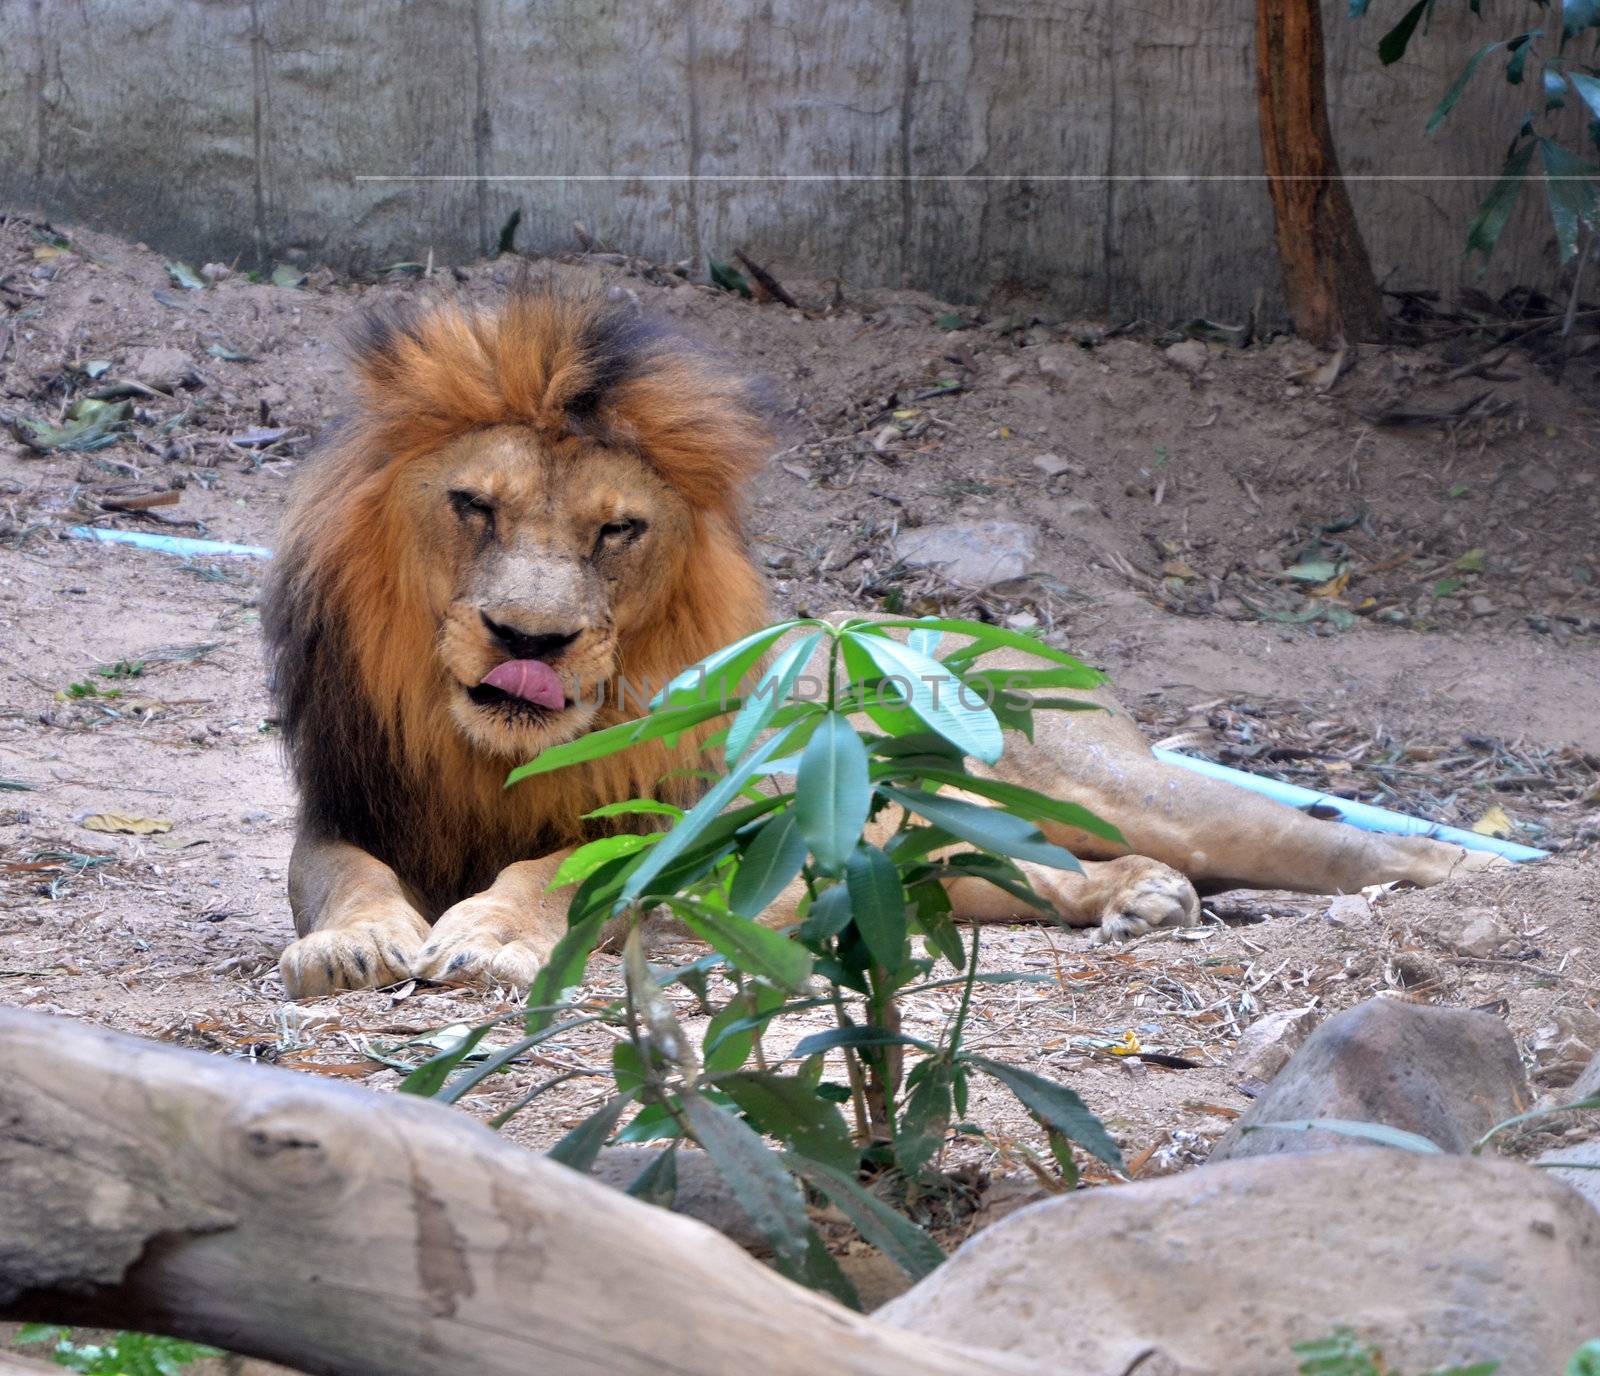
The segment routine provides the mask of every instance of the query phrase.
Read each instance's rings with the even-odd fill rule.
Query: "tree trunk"
[[[1320,0],[1257,0],[1257,73],[1261,137],[1272,202],[1286,299],[1296,332],[1320,347],[1334,347],[1338,341],[1381,341],[1388,333],[1381,297],[1339,168],[1327,113]]]
[[[766,1375],[1022,1376],[1038,1368],[878,1324],[783,1279],[701,1224],[637,1202],[504,1140],[459,1112],[407,1096],[388,1096],[146,1042],[63,1019],[0,1008],[0,1317],[156,1331],[334,1376],[526,1376],[549,1373],[607,1376],[715,1376],[759,1369]]]

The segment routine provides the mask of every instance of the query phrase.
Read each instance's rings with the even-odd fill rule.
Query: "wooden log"
[[[1296,331],[1318,347],[1385,339],[1387,327],[1382,300],[1339,167],[1328,117],[1320,0],[1257,0],[1256,48],[1260,129],[1286,299]]]
[[[780,1277],[701,1224],[640,1203],[510,1143],[455,1110],[406,1096],[388,1096],[148,1042],[62,1019],[0,1008],[0,1317],[164,1332],[331,1376],[485,1376],[763,1373],[767,1376],[946,1376],[1038,1372],[1002,1356],[944,1344],[874,1322]]]

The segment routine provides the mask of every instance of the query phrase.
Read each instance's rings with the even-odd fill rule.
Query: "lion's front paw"
[[[1193,885],[1181,873],[1159,862],[1138,857],[1129,857],[1140,862],[1139,867],[1114,887],[1107,896],[1093,940],[1104,943],[1125,941],[1160,927],[1189,927],[1198,924],[1201,905]]]
[[[437,981],[483,982],[526,988],[549,957],[555,941],[525,932],[516,936],[518,925],[502,903],[479,894],[460,902],[440,916],[428,940],[412,961],[411,973],[417,977]]]
[[[426,923],[416,913],[390,913],[311,933],[289,944],[280,958],[279,969],[290,999],[322,996],[339,990],[381,987],[410,978],[411,966],[427,933]]]

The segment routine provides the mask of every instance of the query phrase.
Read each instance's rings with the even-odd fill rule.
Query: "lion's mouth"
[[[533,719],[547,716],[563,710],[568,704],[565,688],[555,670],[542,660],[508,660],[496,666],[476,685],[466,689],[468,698],[479,707],[496,710],[508,715]]]

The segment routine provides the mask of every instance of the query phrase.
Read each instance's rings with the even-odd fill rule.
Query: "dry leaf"
[[[1486,810],[1481,817],[1472,824],[1471,830],[1477,834],[1505,839],[1510,839],[1515,825],[1506,812],[1498,805],[1493,805]]]
[[[96,832],[145,836],[172,831],[173,822],[169,820],[122,813],[96,813],[83,816],[80,824],[85,828]]]

